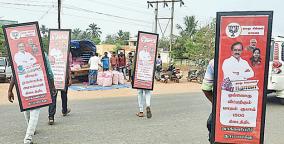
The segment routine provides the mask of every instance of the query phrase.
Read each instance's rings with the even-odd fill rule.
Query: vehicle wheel
[[[279,101],[281,105],[284,105],[284,98],[279,98]]]

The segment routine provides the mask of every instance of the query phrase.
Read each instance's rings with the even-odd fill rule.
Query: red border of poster
[[[214,95],[217,97],[214,99],[213,114],[214,119],[213,130],[213,139],[210,143],[251,143],[256,144],[263,143],[265,119],[267,77],[268,77],[269,58],[271,37],[272,21],[273,11],[261,11],[257,12],[217,12],[215,63],[215,68]]]
[[[158,34],[146,32],[138,31],[137,46],[136,48],[134,70],[132,85],[132,88],[138,89],[142,89],[153,90],[154,82],[154,76],[156,61],[157,50],[158,44],[158,39],[159,35]]]
[[[67,76],[69,61],[70,46],[71,30],[69,29],[49,29],[49,54],[48,54],[50,62],[54,77],[54,85],[57,90],[65,90]]]
[[[16,24],[11,25],[7,25],[3,26],[3,30],[8,48],[9,57],[12,62],[12,69],[15,80],[15,82],[18,98],[19,103],[21,111],[37,108],[49,105],[51,102],[52,104],[50,89],[49,85],[50,83],[46,73],[47,69],[46,64],[44,60],[44,53],[42,50],[42,45],[41,40],[38,23],[36,22],[32,22],[28,23]]]

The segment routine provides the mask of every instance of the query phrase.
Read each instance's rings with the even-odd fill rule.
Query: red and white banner
[[[49,32],[49,58],[52,70],[54,77],[54,84],[56,89],[59,90],[65,90],[67,76],[68,68],[69,54],[70,50],[69,46],[70,40],[71,30],[67,30],[59,29],[61,30],[54,29],[50,29]]]
[[[155,65],[157,51],[158,41],[158,34],[138,31],[138,42],[136,50],[135,64],[134,71],[134,77],[132,87],[138,89],[142,89],[153,90],[154,81],[154,77]]]
[[[49,82],[46,71],[47,71],[43,53],[40,40],[40,36],[37,22],[31,22],[33,23],[28,23],[11,25],[7,25],[3,27],[6,40],[8,44],[8,49],[10,57],[12,61],[12,68],[14,77],[16,81],[16,85],[19,102],[21,110],[22,111],[39,107],[46,106],[52,103],[50,91]]]
[[[264,125],[265,115],[265,99],[268,71],[271,32],[272,12],[227,12],[222,13],[217,13],[217,19],[216,50],[215,60],[217,60],[217,65],[214,70],[218,72],[215,76],[215,91],[216,98],[214,102],[214,109],[213,114],[215,119],[214,124],[214,142],[225,143],[249,143],[258,144],[263,142]]]

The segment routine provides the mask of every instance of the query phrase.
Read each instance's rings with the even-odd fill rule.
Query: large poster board
[[[49,58],[54,77],[54,85],[57,90],[65,90],[67,76],[69,60],[70,45],[71,31],[70,29],[50,29],[49,32]]]
[[[134,78],[132,82],[132,88],[138,89],[142,89],[153,90],[154,80],[155,63],[156,59],[158,43],[158,34],[145,32],[139,31],[138,34],[136,52],[134,72],[133,77],[134,75]]]
[[[44,58],[44,52],[42,51],[42,47],[40,34],[38,24],[37,22],[32,22],[28,23],[16,24],[11,25],[7,25],[3,26],[3,30],[8,47],[9,56],[11,61],[13,74],[16,82],[16,87],[18,98],[19,103],[21,111],[23,111],[40,107],[46,106],[52,103],[50,90],[49,83],[50,83],[46,73],[47,69],[46,64]]]
[[[215,70],[214,93],[216,97],[213,108],[214,123],[213,128],[213,138],[212,143],[251,143],[256,144],[263,143],[265,118],[266,98],[267,79],[268,75],[269,59],[271,33],[273,12],[270,11],[266,12],[217,12],[217,22],[215,58]]]

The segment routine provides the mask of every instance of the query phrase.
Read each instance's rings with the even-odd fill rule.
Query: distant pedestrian
[[[88,64],[90,65],[89,74],[88,79],[89,77],[89,85],[95,85],[97,82],[97,76],[99,68],[100,60],[98,56],[98,53],[95,53],[89,60]]]
[[[104,55],[101,60],[103,69],[103,71],[108,71],[109,70],[110,60],[108,56],[108,53],[106,52],[105,51]]]
[[[131,65],[134,65],[133,61],[133,57],[132,52],[129,52],[128,60],[127,65],[128,75],[129,77],[128,82],[132,81],[132,73],[133,69],[132,68],[133,66]]]
[[[121,51],[118,57],[118,65],[119,71],[123,73],[125,81],[126,79],[126,61],[125,54],[122,52]]]
[[[111,57],[110,60],[112,70],[117,70],[118,64],[118,57],[117,57],[115,52],[113,52]]]

